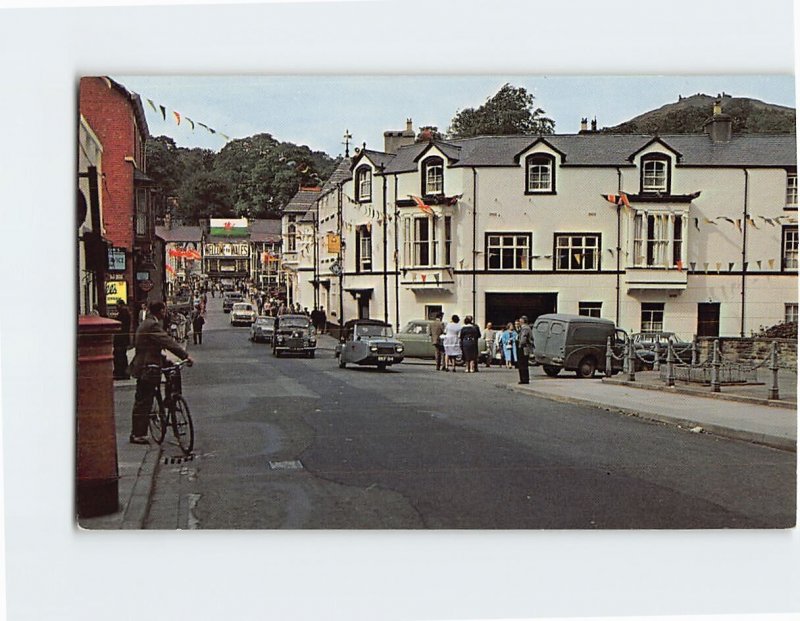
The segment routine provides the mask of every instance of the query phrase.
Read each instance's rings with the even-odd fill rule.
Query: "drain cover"
[[[272,470],[299,470],[303,469],[303,464],[298,460],[289,460],[285,461],[269,461],[269,468]]]

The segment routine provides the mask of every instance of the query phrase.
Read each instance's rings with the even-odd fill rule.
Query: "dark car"
[[[676,362],[690,363],[692,358],[691,349],[691,342],[684,341],[673,332],[643,332],[631,334],[635,354],[637,371],[652,367],[655,361],[656,349],[658,349],[659,361],[665,363],[667,356],[667,347],[671,342],[676,358]]]
[[[391,325],[379,320],[367,319],[349,320],[344,325],[344,332],[341,342],[336,346],[335,355],[339,358],[339,368],[345,368],[347,363],[377,366],[379,370],[384,370],[389,366],[402,362],[405,348],[403,343],[394,337]]]
[[[253,324],[251,325],[250,340],[254,342],[263,342],[272,343],[272,341],[274,330],[275,318],[268,316],[258,316]]]
[[[229,292],[224,294],[223,299],[223,312],[228,313],[232,310],[234,304],[237,303],[244,302],[244,298],[242,294],[237,292]]]
[[[299,353],[311,358],[315,358],[316,342],[316,332],[307,315],[285,314],[278,316],[275,320],[272,341],[272,354],[278,358],[282,353]]]

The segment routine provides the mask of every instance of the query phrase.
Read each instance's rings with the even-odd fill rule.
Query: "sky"
[[[354,75],[243,76],[110,75],[114,79],[142,97],[151,136],[170,135],[180,147],[201,147],[219,151],[227,141],[219,133],[234,139],[267,132],[279,140],[308,146],[335,156],[344,153],[343,136],[348,129],[354,145],[383,150],[383,131],[405,129],[407,117],[412,119],[415,130],[431,124],[446,132],[453,116],[461,109],[480,106],[506,83],[524,88],[535,97],[534,104],[555,121],[555,133],[577,133],[582,117],[597,118],[598,127],[613,126],[652,109],[677,101],[679,95],[726,93],[795,108],[795,82],[791,75],[642,76],[620,76],[496,75],[476,76],[454,75]],[[198,121],[217,131],[213,134],[199,125]],[[166,121],[162,116],[158,106],[166,107]],[[185,119],[186,115],[195,122],[194,130]],[[172,110],[182,115],[180,125]],[[153,101],[157,110],[148,105],[147,98]]]

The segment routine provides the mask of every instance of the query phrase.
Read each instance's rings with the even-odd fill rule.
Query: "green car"
[[[424,358],[432,359],[435,358],[435,351],[430,336],[430,326],[434,321],[421,319],[409,321],[404,328],[395,334],[395,338],[401,341],[405,348],[405,357]],[[481,337],[478,343],[479,359],[482,363],[487,355],[485,338]],[[458,364],[462,363],[459,356]]]

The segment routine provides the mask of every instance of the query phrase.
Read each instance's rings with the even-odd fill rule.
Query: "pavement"
[[[530,385],[520,385],[515,382],[495,384],[522,394],[606,410],[672,425],[697,433],[708,433],[728,438],[760,444],[796,453],[797,441],[797,372],[782,371],[779,375],[779,400],[767,400],[769,384],[723,386],[720,393],[712,393],[710,387],[682,385],[667,388],[657,372],[638,372],[634,382],[629,382],[626,375],[621,374],[613,378],[578,379],[572,374],[551,378],[532,366]],[[151,441],[150,446],[129,444],[130,416],[135,390],[135,379],[114,381],[114,396],[117,442],[119,510],[111,515],[79,520],[79,527],[91,530],[142,529],[147,518],[151,492],[162,454],[162,447]],[[317,349],[333,352],[337,341],[329,335],[320,335]],[[434,365],[432,361],[413,360],[414,364]],[[516,372],[507,376],[516,380]]]

